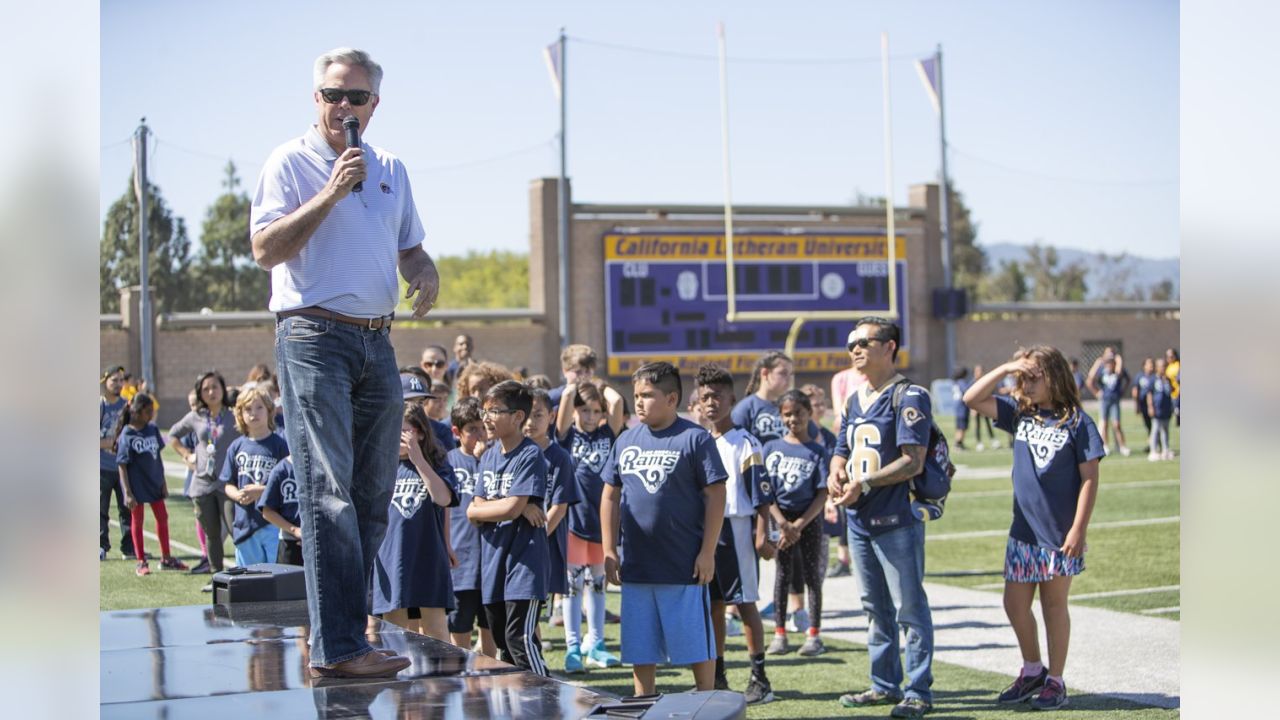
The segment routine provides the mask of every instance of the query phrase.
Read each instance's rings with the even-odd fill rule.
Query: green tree
[[[1149,299],[1152,301],[1167,302],[1176,299],[1176,295],[1174,291],[1174,282],[1167,278],[1151,285],[1148,292]]]
[[[148,183],[148,214],[149,271],[156,312],[160,313],[191,308],[190,282],[190,243],[184,221],[173,216],[156,185]],[[109,207],[100,244],[100,313],[120,312],[119,289],[140,283],[139,211],[134,179],[131,174],[126,191]]]
[[[1032,301],[1061,301],[1080,302],[1084,300],[1087,293],[1085,278],[1086,271],[1083,265],[1078,262],[1059,268],[1060,260],[1057,250],[1051,245],[1043,245],[1038,241],[1027,249],[1028,256],[1024,270],[1031,282]]]
[[[1001,262],[1001,266],[998,272],[986,274],[981,278],[977,292],[979,298],[990,302],[1020,302],[1026,299],[1028,290],[1026,277],[1019,262],[1006,260]]]
[[[981,284],[989,269],[989,263],[986,253],[978,243],[979,224],[973,221],[970,211],[961,192],[955,189],[954,180],[949,185],[951,189],[949,194],[950,201],[953,282],[956,287],[967,290],[972,298],[978,296]]]
[[[249,231],[250,199],[245,192],[236,190],[242,185],[234,164],[230,159],[224,169],[223,192],[207,210],[202,228],[201,247],[195,266],[196,303],[217,310],[260,310],[266,308],[270,295],[270,274],[253,262]]]
[[[440,256],[435,259],[441,279],[441,291],[437,307],[444,309],[481,308],[527,308],[529,304],[529,274],[527,254],[508,251],[491,251],[482,253],[473,250],[462,256]],[[411,303],[402,300],[398,313],[411,312]],[[407,286],[402,277],[400,281],[402,299]]]

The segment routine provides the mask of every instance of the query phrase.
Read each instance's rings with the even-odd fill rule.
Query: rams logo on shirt
[[[802,458],[792,457],[778,451],[772,453],[766,458],[765,465],[768,472],[779,484],[782,491],[789,492],[795,489],[812,475],[816,466],[814,462]]]
[[[1019,423],[1015,439],[1026,443],[1030,449],[1035,466],[1039,469],[1043,469],[1049,465],[1057,454],[1067,443],[1070,438],[1070,432],[1067,427],[1042,425],[1029,417],[1023,417]]]
[[[283,503],[297,503],[297,483],[295,479],[291,478],[287,478],[280,484],[280,491]]]
[[[572,445],[571,454],[577,464],[584,464],[594,473],[598,475],[602,473],[612,447],[612,441],[607,438],[601,438],[591,441],[580,435],[575,435]]]
[[[134,436],[129,439],[129,447],[132,452],[139,455],[144,454],[150,454],[154,457],[159,457],[160,447],[158,439],[152,436],[141,437]]]
[[[514,481],[514,473],[509,472],[498,475],[490,470],[484,470],[481,476],[481,482],[483,485],[486,497],[490,499],[505,498],[509,490]]]
[[[476,481],[474,475],[468,470],[455,467],[454,472],[458,487],[459,494],[464,495],[474,495]]]
[[[638,478],[649,493],[654,495],[664,485],[670,473],[676,466],[680,457],[680,452],[672,450],[643,450],[635,446],[629,446],[622,451],[619,457],[619,472],[624,475],[632,475]]]
[[[404,519],[411,519],[427,501],[428,492],[425,484],[419,476],[413,478],[397,478],[394,492],[391,503]]]
[[[924,420],[924,415],[917,408],[908,406],[902,408],[902,413],[904,421],[906,422],[908,426],[913,426]]]
[[[762,413],[757,415],[753,422],[753,434],[762,441],[777,438],[783,436],[785,429],[781,420],[780,416],[768,413]]]
[[[252,454],[243,451],[237,453],[234,459],[238,476],[242,479],[252,483],[263,484],[270,472],[278,462],[274,456]]]

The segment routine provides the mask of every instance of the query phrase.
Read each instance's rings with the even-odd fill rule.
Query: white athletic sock
[[[1024,662],[1022,675],[1028,677],[1032,677],[1040,674],[1045,669],[1041,662]]]

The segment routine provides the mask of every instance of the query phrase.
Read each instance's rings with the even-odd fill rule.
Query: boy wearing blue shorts
[[[678,416],[681,399],[681,382],[678,370],[668,362],[643,364],[632,376],[637,415],[642,423],[620,434],[604,470],[601,521],[607,580],[622,586],[622,661],[633,665],[633,680],[636,695],[653,694],[657,662],[692,666],[697,690],[713,690],[715,642],[707,584],[714,577],[716,547],[724,517],[727,476],[711,435],[705,429]]]

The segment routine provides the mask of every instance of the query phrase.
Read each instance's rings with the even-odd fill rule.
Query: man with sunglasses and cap
[[[124,559],[135,559],[131,534],[131,512],[125,505],[123,491],[119,481],[115,448],[115,442],[121,430],[120,416],[127,402],[121,395],[126,374],[123,366],[114,365],[105,368],[100,378],[101,391],[100,400],[100,548],[99,559],[103,561],[110,550],[109,529],[109,512],[112,494],[115,494],[121,532],[120,548]]]
[[[439,292],[438,270],[422,246],[425,234],[415,206],[405,166],[391,153],[360,140],[349,148],[345,126],[353,123],[364,134],[378,105],[382,68],[363,51],[338,47],[315,61],[313,98],[318,120],[305,134],[276,148],[265,163],[254,194],[250,220],[251,244],[256,262],[273,273],[270,309],[277,314],[276,356],[288,438],[297,477],[311,638],[311,674],[315,677],[391,677],[411,664],[408,658],[374,650],[365,638],[368,578],[387,526],[387,513],[396,478],[403,398],[389,331],[398,298],[397,269],[407,282],[415,318],[430,312]]]

